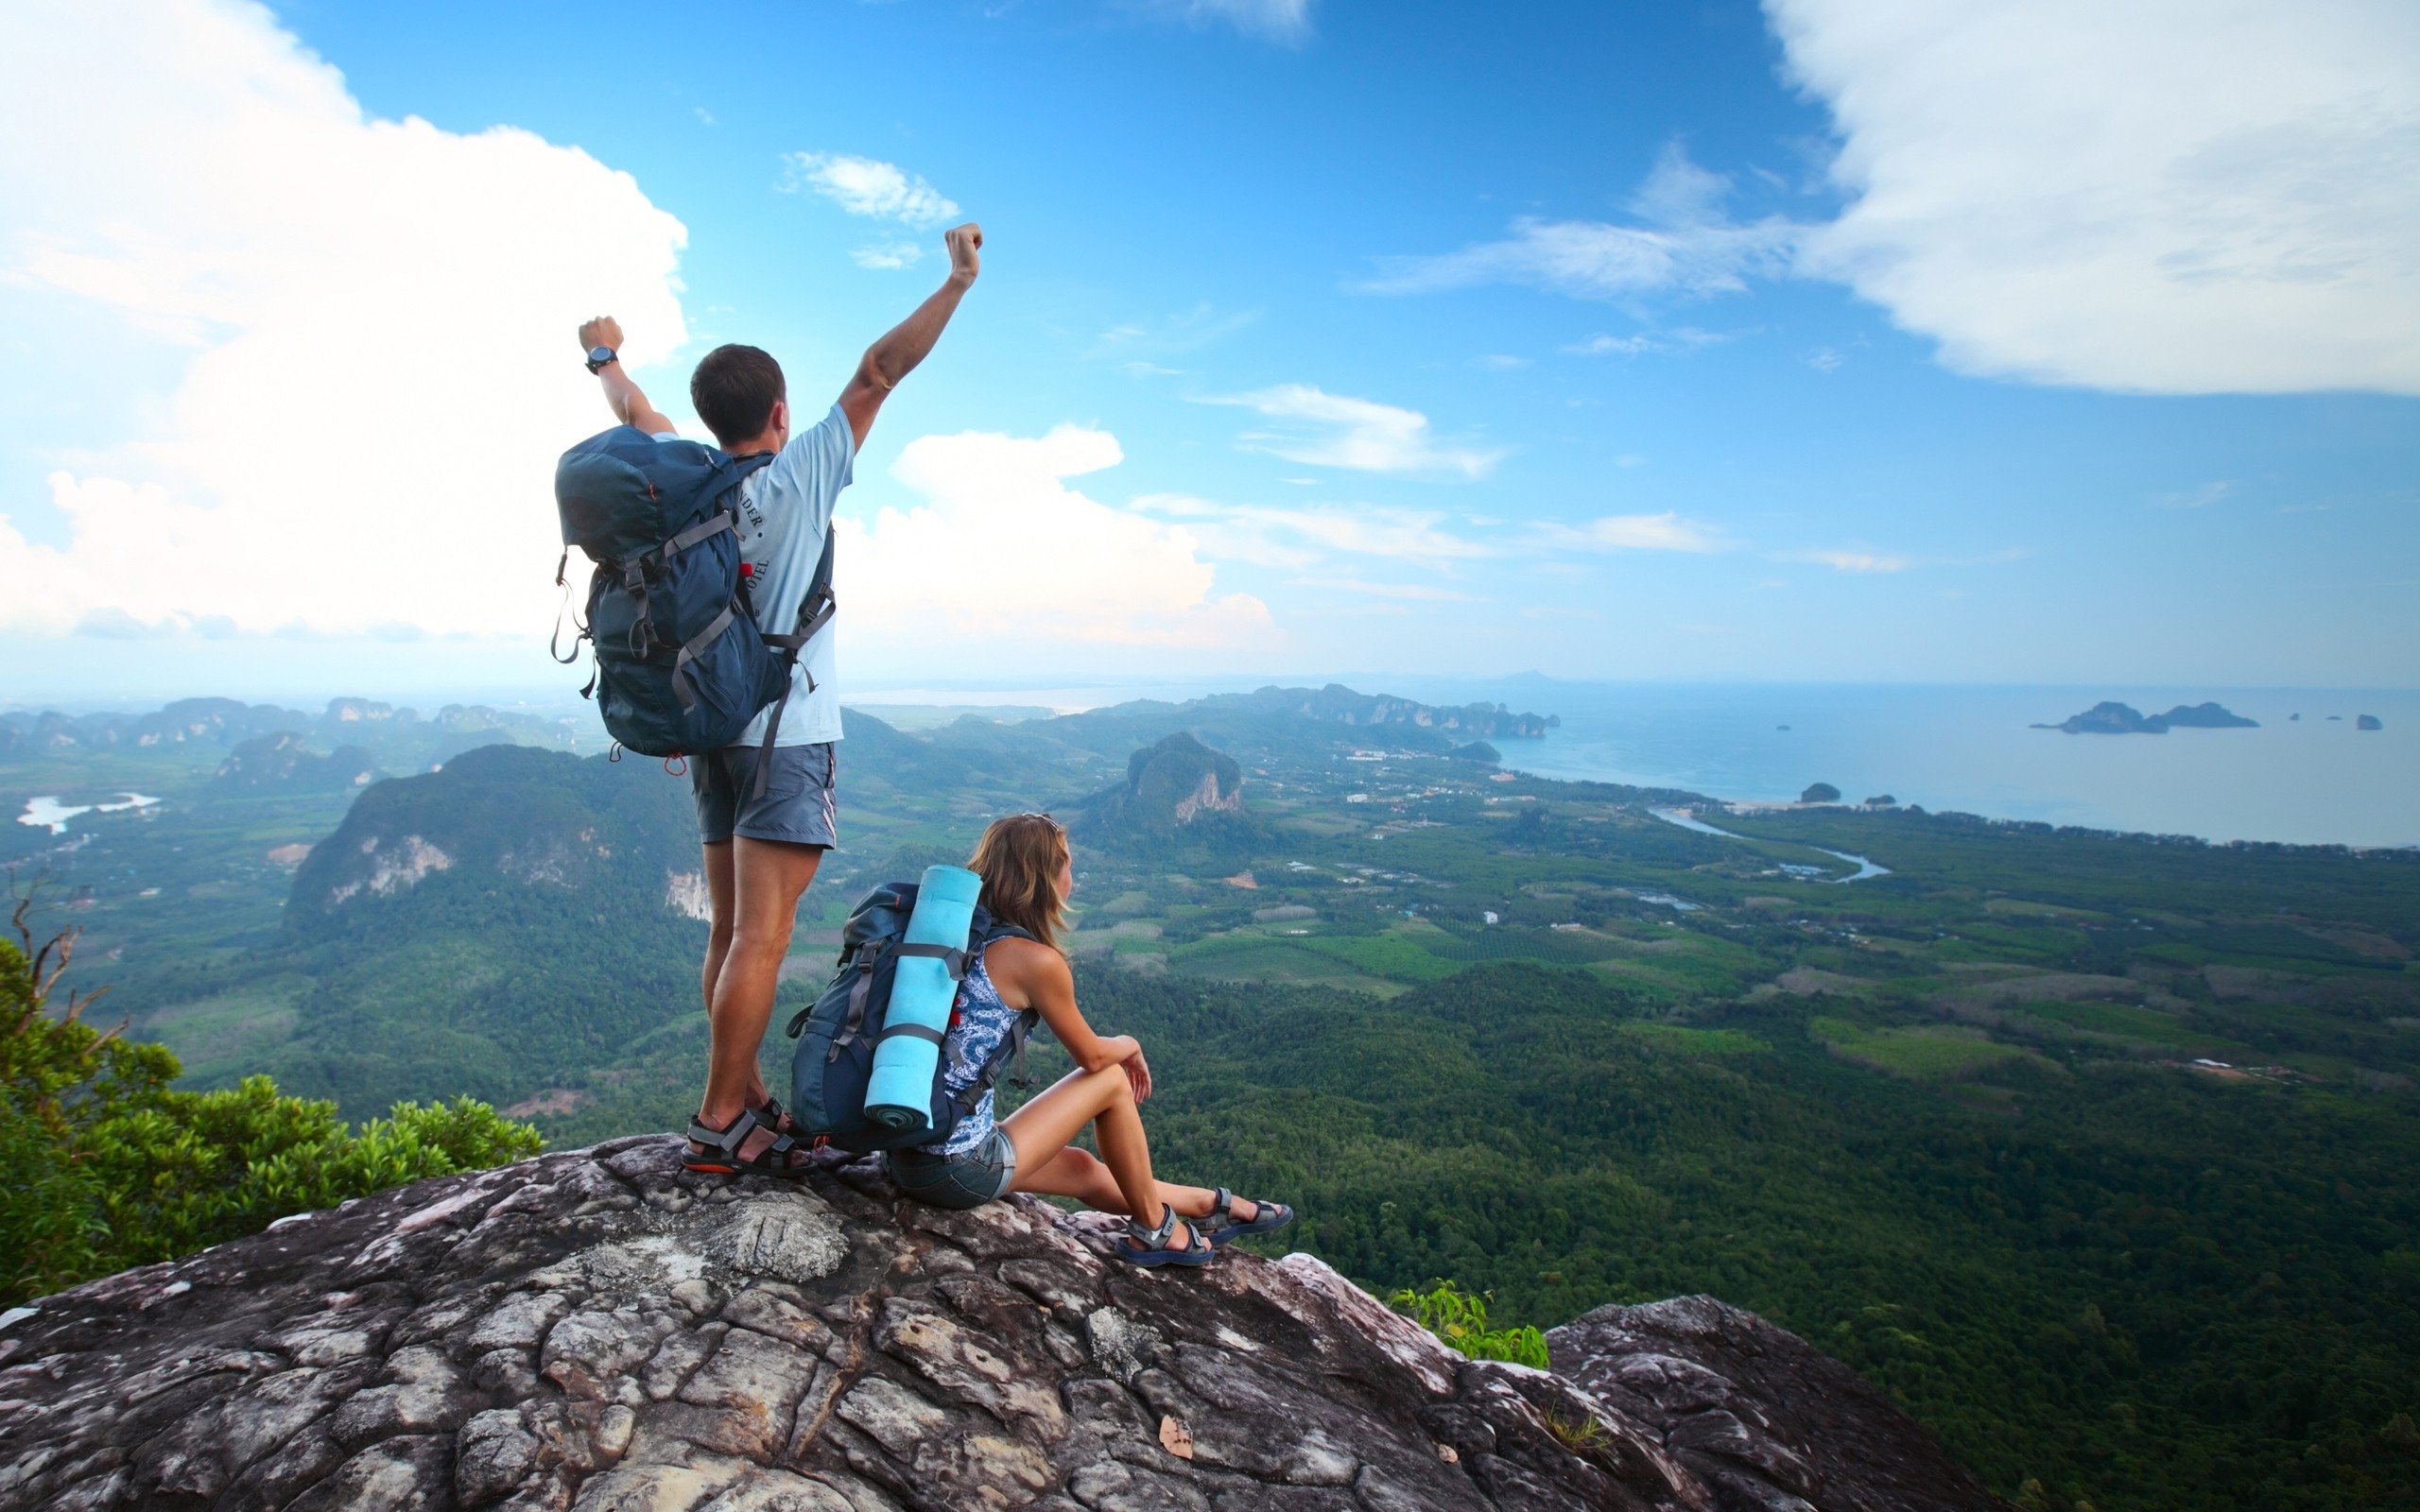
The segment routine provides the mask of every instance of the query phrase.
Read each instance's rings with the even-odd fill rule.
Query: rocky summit
[[[650,1135],[389,1192],[170,1263],[127,1272],[10,1312],[0,1329],[0,1508],[574,1508],[580,1512],[1423,1512],[1427,1509],[1947,1512],[2001,1508],[1872,1386],[1783,1331],[1708,1298],[1599,1310],[1550,1334],[1555,1372],[1464,1360],[1311,1257],[1227,1253],[1206,1270],[1143,1272],[1108,1258],[1114,1225],[1023,1196],[964,1213],[902,1202],[872,1160],[821,1165],[801,1183],[689,1177],[670,1138]]]

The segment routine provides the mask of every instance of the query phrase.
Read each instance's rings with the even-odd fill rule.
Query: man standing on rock
[[[701,979],[712,1040],[701,1111],[691,1126],[685,1163],[700,1172],[786,1175],[804,1169],[806,1152],[791,1138],[788,1117],[765,1087],[757,1061],[800,900],[836,837],[836,750],[842,732],[829,623],[802,646],[765,782],[756,782],[767,714],[761,712],[734,745],[690,759],[713,919]],[[689,391],[695,411],[727,455],[775,454],[741,482],[736,502],[742,567],[766,634],[789,634],[822,558],[837,497],[852,479],[853,459],[894,386],[927,355],[978,273],[982,232],[971,222],[946,232],[949,276],[910,316],[869,348],[832,409],[810,428],[793,434],[784,374],[772,356],[754,347],[726,344],[706,354],[693,373]],[[617,420],[664,439],[674,436],[674,423],[651,405],[616,359],[623,334],[615,320],[602,316],[580,326],[579,341]]]

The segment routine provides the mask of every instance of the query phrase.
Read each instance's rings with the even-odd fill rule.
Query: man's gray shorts
[[[713,845],[735,836],[828,848],[837,844],[836,748],[834,742],[773,747],[769,774],[761,796],[755,788],[760,747],[754,745],[730,747],[691,758],[691,776],[702,842]]]

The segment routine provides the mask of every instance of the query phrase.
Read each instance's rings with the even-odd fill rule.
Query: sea
[[[1885,795],[1905,805],[2107,830],[2239,840],[2379,847],[2420,846],[2420,691],[2163,686],[1980,686],[1582,682],[1534,676],[1492,679],[1345,675],[1331,679],[1261,679],[1291,685],[1330,680],[1432,702],[1496,702],[1561,719],[1542,740],[1496,739],[1506,765],[1544,776],[1684,789],[1729,801],[1787,802],[1818,782],[1837,787],[1849,802]],[[879,713],[882,703],[971,706],[1043,706],[1063,713],[1142,696],[1180,698],[1254,685],[1224,679],[1215,683],[1160,683],[1016,690],[898,689],[853,698]],[[2165,734],[2070,735],[2047,728],[2109,698],[2149,713],[2212,700],[2259,724],[2256,729],[2175,730]],[[2356,729],[2364,713],[2383,728]]]
[[[1550,700],[1563,722],[1541,741],[1496,741],[1507,765],[1540,775],[1684,788],[1734,801],[1789,802],[1817,782],[1835,786],[1849,802],[1885,795],[1903,804],[2089,828],[2238,840],[2381,847],[2420,846],[2420,692],[2206,688],[1640,685],[1564,684]],[[2258,723],[2257,729],[2173,730],[2164,734],[2068,734],[2048,728],[2107,698],[2150,713],[2211,700]],[[2360,715],[2372,715],[2383,728],[2358,730]]]

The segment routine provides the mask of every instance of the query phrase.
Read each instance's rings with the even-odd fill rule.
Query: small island
[[[2166,713],[2147,715],[2121,702],[2106,700],[2056,725],[2035,724],[2031,728],[2055,730],[2067,733],[2122,734],[2138,733],[2163,734],[2173,729],[2258,729],[2258,722],[2235,713],[2213,700],[2191,706],[2178,705]]]
[[[1803,791],[1799,802],[1808,804],[1826,804],[1839,802],[1841,798],[1841,790],[1830,783],[1818,782],[1810,785]]]
[[[2357,716],[2355,727],[2357,730],[2381,730],[2383,727],[2380,719],[2373,714],[2363,713]]]

